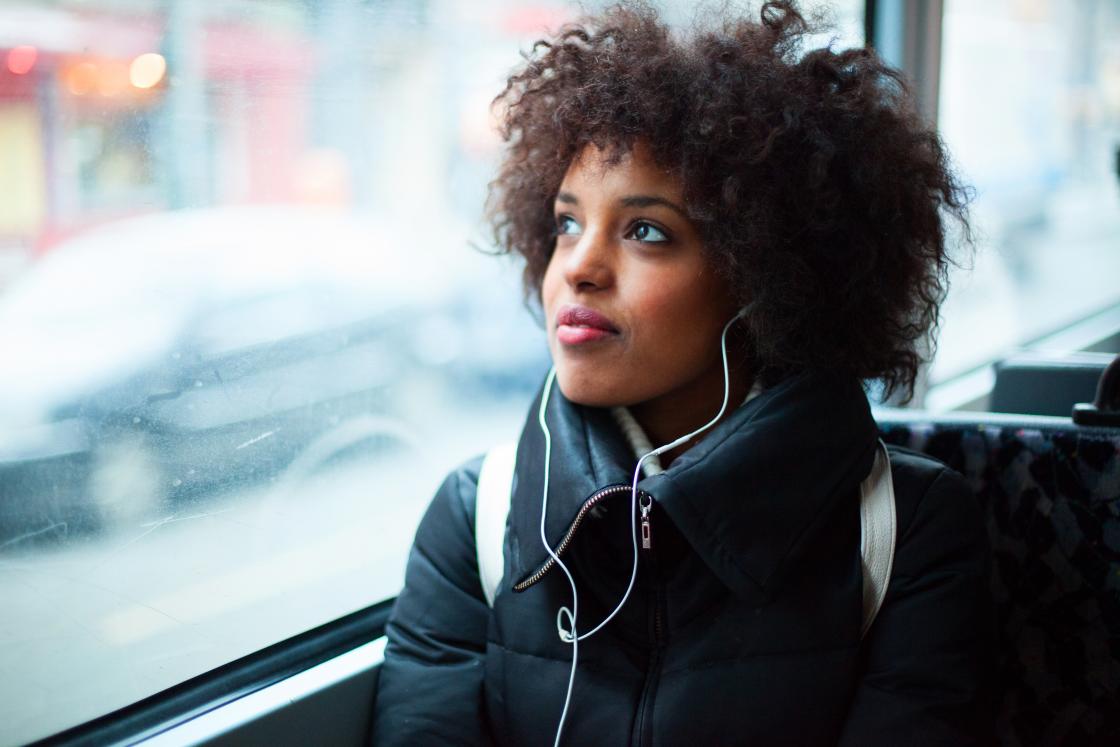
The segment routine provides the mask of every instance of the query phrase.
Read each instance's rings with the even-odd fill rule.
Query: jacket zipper
[[[645,676],[632,742],[637,747],[641,747],[652,744],[652,734],[653,730],[652,715],[659,679],[664,640],[663,618],[664,590],[656,555],[651,552],[643,555],[644,565],[654,580],[654,590],[649,596],[653,611],[653,644]],[[642,520],[648,524],[650,517],[651,502],[642,508]]]
[[[591,510],[608,496],[621,493],[628,493],[632,491],[632,486],[628,484],[616,484],[599,489],[585,501],[555,551],[557,556],[562,555],[571,543],[577,530]],[[650,528],[649,513],[653,498],[649,493],[638,490],[639,505],[645,501],[644,508],[641,509],[642,533],[642,548],[649,549]],[[554,557],[549,556],[545,563],[531,576],[513,586],[514,591],[523,591],[541,580],[555,565]]]
[[[639,497],[640,520],[641,526],[641,545],[644,550],[652,550],[652,542],[651,521],[650,517],[652,505],[652,497],[648,494],[642,493]]]

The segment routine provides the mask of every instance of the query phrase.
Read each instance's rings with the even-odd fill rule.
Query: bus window
[[[1120,169],[1120,7],[1116,3],[1043,0],[1028,3],[1011,0],[980,3],[946,0],[943,19],[938,127],[963,176],[977,190],[973,210],[978,246],[974,267],[958,272],[946,306],[939,351],[930,373],[933,385],[982,367],[1019,347],[1045,348],[1054,342],[1056,332],[1105,313],[1113,335],[1120,325]],[[1095,343],[1088,336],[1055,352],[1067,352]]]

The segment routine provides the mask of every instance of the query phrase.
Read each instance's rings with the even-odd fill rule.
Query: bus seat
[[[997,736],[1002,744],[1115,744],[1120,737],[1120,426],[1082,427],[1065,418],[970,413],[929,415],[910,411],[879,411],[877,415],[885,441],[927,453],[964,474],[984,508],[993,553],[991,586],[997,610],[998,645],[996,683]]]
[[[1068,417],[1074,404],[1093,401],[1099,377],[1113,358],[1112,354],[1085,352],[1062,355],[1031,352],[1021,352],[995,363],[995,380],[991,394],[989,409],[995,412]]]

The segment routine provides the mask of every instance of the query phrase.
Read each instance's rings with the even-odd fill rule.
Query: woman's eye
[[[557,218],[557,235],[578,235],[580,232],[579,224],[570,215],[562,215]]]
[[[630,238],[636,240],[649,243],[661,243],[666,242],[670,239],[662,230],[651,224],[646,222],[639,222],[633,226],[626,238]]]

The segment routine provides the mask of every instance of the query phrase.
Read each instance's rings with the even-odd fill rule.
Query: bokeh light
[[[7,58],[7,69],[12,73],[16,75],[23,75],[29,73],[34,66],[38,58],[38,52],[35,47],[26,45],[12,48],[8,53]]]
[[[157,53],[147,53],[138,56],[132,61],[129,72],[129,77],[133,86],[143,89],[151,88],[157,85],[163,78],[166,72],[166,62],[164,57]]]
[[[88,94],[94,90],[98,82],[98,73],[97,66],[91,62],[82,62],[70,66],[65,69],[62,77],[66,87],[72,94],[80,96]]]

